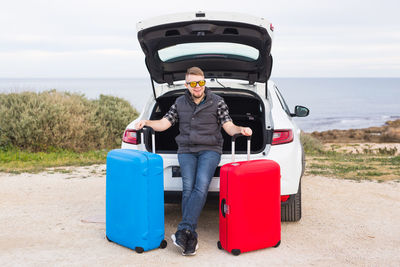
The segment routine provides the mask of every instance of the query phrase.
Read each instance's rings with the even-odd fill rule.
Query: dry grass
[[[356,180],[375,180],[379,182],[388,181],[400,181],[400,145],[391,143],[387,144],[379,144],[353,143],[343,144],[333,143],[321,145],[320,141],[308,135],[302,139],[309,143],[303,143],[307,157],[305,175],[319,175]]]

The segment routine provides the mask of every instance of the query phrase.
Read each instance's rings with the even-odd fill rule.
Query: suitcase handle
[[[251,140],[251,136],[246,136],[240,133],[239,133],[232,136],[232,162],[236,161],[235,160],[235,143],[237,138],[243,136],[247,138],[247,159],[249,162],[250,158],[250,154]]]
[[[142,139],[145,146],[145,144],[144,141],[145,143],[144,134],[145,130],[150,131],[150,133],[152,137],[152,153],[155,153],[155,133],[154,129],[148,126],[144,126],[143,128],[137,131],[137,132],[141,134],[141,141]]]
[[[226,217],[225,210],[225,205],[226,201],[227,200],[223,199],[221,201],[221,212],[223,217],[225,218]]]

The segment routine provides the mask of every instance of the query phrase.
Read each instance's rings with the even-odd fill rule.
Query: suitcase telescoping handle
[[[249,162],[250,158],[250,154],[251,140],[251,136],[246,136],[239,133],[232,136],[232,162],[236,161],[235,160],[235,143],[237,138],[243,136],[247,138],[247,159]]]
[[[145,126],[141,129],[137,131],[141,134],[141,141],[142,139],[145,146],[144,139],[145,141],[144,137],[144,133],[146,129],[148,133],[149,131],[152,137],[152,153],[155,153],[155,133],[154,129],[148,126]]]

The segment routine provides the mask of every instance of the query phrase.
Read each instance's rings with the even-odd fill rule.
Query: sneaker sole
[[[185,248],[176,243],[176,239],[175,234],[172,234],[171,237],[172,241],[173,239],[173,244],[182,250],[182,254],[184,252]]]
[[[199,246],[200,245],[196,244],[196,247],[194,252],[192,253],[187,253],[185,254],[183,250],[182,254],[184,256],[192,256],[196,255],[196,251],[198,250]]]

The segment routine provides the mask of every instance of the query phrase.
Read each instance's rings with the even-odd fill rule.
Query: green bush
[[[139,115],[126,100],[115,97],[101,95],[98,100],[89,100],[83,95],[73,93],[59,92],[52,90],[39,93],[29,92],[5,94],[0,94],[0,148],[15,147],[32,151],[48,151],[54,149],[66,149],[78,152],[100,149],[114,148],[120,145],[123,131],[127,124]]]
[[[323,143],[318,139],[313,137],[309,134],[302,132],[300,137],[304,150],[307,153],[305,154],[315,153],[319,153],[323,151]]]
[[[101,138],[101,143],[105,147],[109,148],[114,147],[121,144],[121,138],[124,130],[128,123],[138,116],[138,112],[133,110],[130,104],[126,101],[119,98],[104,95],[100,95],[100,99],[95,101],[95,107],[96,105],[95,114],[96,124],[101,126],[103,129]]]

